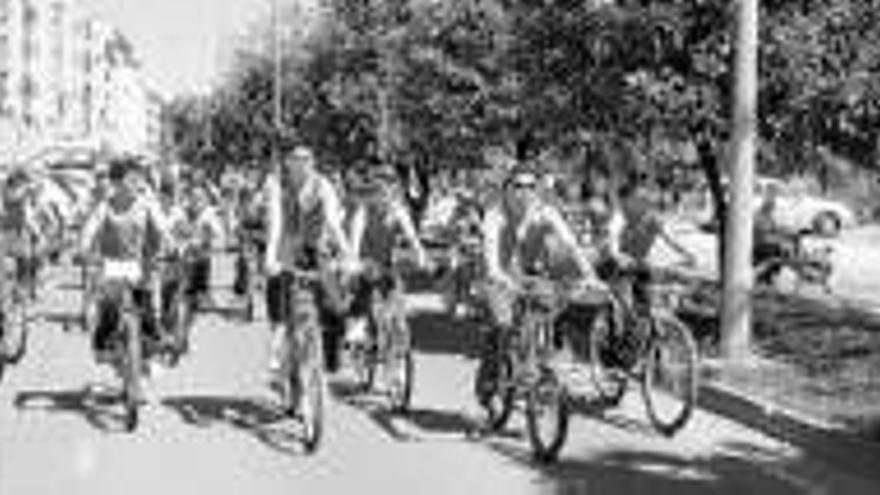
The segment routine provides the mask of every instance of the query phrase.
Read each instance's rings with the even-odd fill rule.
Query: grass
[[[754,308],[753,342],[757,355],[768,364],[724,375],[724,380],[733,386],[782,406],[825,421],[845,429],[880,440],[880,316],[839,302],[781,294],[763,294],[755,297]],[[716,320],[703,314],[683,313],[682,317],[694,327],[703,344],[704,353],[715,353],[718,333]],[[703,294],[702,300],[717,303],[717,289],[715,294]]]

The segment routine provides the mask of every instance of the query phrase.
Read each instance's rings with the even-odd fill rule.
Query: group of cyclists
[[[141,268],[132,296],[143,317],[145,356],[159,355],[166,347],[187,344],[175,341],[176,332],[162,318],[179,284],[184,283],[192,296],[210,293],[211,251],[223,231],[232,229],[239,248],[233,291],[244,297],[255,287],[247,281],[261,271],[265,282],[265,305],[271,330],[267,367],[269,388],[282,393],[285,385],[284,362],[292,344],[289,323],[298,299],[292,294],[295,279],[303,272],[331,272],[335,275],[307,285],[323,332],[323,363],[329,373],[339,370],[342,343],[365,339],[364,327],[352,323],[351,314],[368,312],[371,298],[377,293],[387,300],[401,298],[405,287],[395,254],[402,239],[411,247],[418,267],[431,273],[435,267],[422,240],[396,170],[388,166],[363,164],[346,169],[336,181],[319,169],[313,149],[301,144],[289,151],[259,186],[217,193],[202,183],[183,188],[177,167],[165,168],[151,188],[137,159],[113,159],[98,184],[93,203],[76,246],[84,262],[115,260],[131,262]],[[474,232],[480,237],[480,260],[484,277],[478,295],[488,309],[490,333],[510,332],[518,323],[515,305],[523,277],[541,276],[551,280],[567,280],[589,289],[603,290],[616,271],[648,267],[648,256],[655,242],[663,239],[691,265],[695,258],[671,236],[653,207],[642,179],[633,176],[618,188],[594,188],[581,196],[577,215],[546,191],[540,173],[528,163],[519,163],[508,171],[496,192],[481,196]],[[119,315],[113,300],[94,300],[93,349],[99,364],[112,361],[110,340]],[[22,238],[29,227],[27,215],[17,206],[15,175],[4,183],[4,207],[0,216],[3,248],[16,245],[6,239]],[[185,279],[161,276],[159,260],[186,260]],[[6,250],[2,257],[24,263],[29,257]],[[0,288],[22,278],[22,265],[14,278],[0,277]],[[650,270],[644,269],[637,278],[637,287],[649,283]],[[211,206],[212,200],[225,202],[226,216]],[[0,332],[0,357],[5,340]]]

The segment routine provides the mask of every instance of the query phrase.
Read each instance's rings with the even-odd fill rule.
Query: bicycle
[[[672,436],[684,427],[692,415],[696,404],[698,385],[697,347],[692,332],[674,313],[682,297],[687,295],[687,289],[653,282],[645,286],[647,301],[638,301],[634,291],[637,280],[647,267],[619,271],[612,279],[612,302],[604,307],[594,318],[589,337],[588,350],[592,378],[601,399],[607,404],[615,406],[621,402],[631,380],[641,384],[641,394],[650,421],[655,430],[666,436]],[[662,275],[658,270],[651,270],[652,278]]]
[[[15,260],[5,255],[2,261],[4,266],[1,274],[6,280],[2,287],[3,292],[0,296],[0,383],[3,379],[6,367],[17,365],[23,358],[27,351],[30,325],[29,305],[31,300],[27,291],[21,284],[17,283],[17,277],[6,276],[13,270],[7,269],[6,263]],[[14,335],[15,339],[9,337]]]
[[[190,282],[192,261],[194,255],[192,249],[186,248],[181,252],[169,254],[158,261],[166,266],[163,271],[160,304],[161,310],[161,325],[165,334],[171,337],[169,345],[163,350],[169,365],[173,367],[177,365],[181,357],[189,353],[190,336],[195,317],[196,307],[196,301],[191,289]]]
[[[555,353],[554,338],[554,322],[567,305],[567,296],[560,284],[527,277],[516,297],[513,332],[496,332],[481,357],[476,376],[475,389],[478,401],[487,414],[486,426],[490,432],[500,431],[510,419],[516,399],[524,399],[529,438],[535,460],[544,463],[552,462],[557,458],[567,438],[570,412],[566,389],[551,365],[551,360]]]
[[[304,429],[303,444],[307,453],[313,453],[319,445],[323,437],[324,403],[326,397],[324,376],[322,331],[319,321],[317,305],[313,295],[312,287],[323,279],[318,270],[303,270],[297,269],[292,272],[291,283],[294,287],[290,294],[290,306],[292,310],[285,323],[288,346],[282,364],[282,375],[284,379],[280,392],[281,405],[286,414],[301,421]]]
[[[136,430],[139,420],[139,410],[141,402],[141,377],[145,372],[144,339],[141,331],[142,316],[141,311],[134,299],[135,288],[143,281],[142,267],[138,261],[103,260],[98,284],[99,300],[114,307],[117,314],[116,324],[109,336],[111,364],[122,380],[121,400],[125,410],[125,429],[130,432]]]
[[[381,368],[386,392],[390,401],[392,410],[404,413],[409,407],[411,402],[415,369],[412,353],[411,334],[403,303],[399,298],[394,296],[393,287],[394,282],[383,275],[383,270],[376,265],[367,263],[361,266],[359,271],[354,275],[359,277],[361,282],[369,285],[370,296],[369,307],[366,315],[349,315],[349,319],[366,326],[364,338],[348,343],[348,350],[358,384],[367,392],[376,389],[376,377]]]

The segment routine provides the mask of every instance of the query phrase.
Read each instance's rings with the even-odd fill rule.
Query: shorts
[[[109,339],[116,328],[119,316],[119,309],[116,302],[105,298],[98,301],[98,319],[93,338],[93,347],[98,350],[108,350]],[[159,326],[151,307],[152,303],[152,294],[148,289],[138,288],[133,290],[134,303],[140,309],[142,320],[142,335],[155,343],[159,338]]]
[[[274,324],[280,324],[284,322],[292,310],[291,305],[291,287],[293,280],[293,275],[288,272],[284,272],[268,277],[266,283],[266,304],[269,321]]]

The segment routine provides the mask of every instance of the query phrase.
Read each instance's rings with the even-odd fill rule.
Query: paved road
[[[673,439],[660,438],[648,429],[640,403],[632,399],[619,410],[578,414],[572,425],[571,437],[558,465],[542,469],[530,462],[520,418],[500,438],[474,439],[465,434],[477,413],[469,392],[474,364],[466,355],[467,328],[439,324],[436,316],[422,316],[414,320],[418,371],[412,416],[398,419],[385,413],[380,398],[333,396],[325,445],[314,457],[303,455],[296,440],[297,426],[278,421],[262,379],[268,334],[263,323],[245,324],[225,314],[202,314],[194,335],[194,355],[178,368],[155,376],[141,428],[133,434],[121,433],[113,408],[82,396],[86,384],[113,385],[112,377],[92,366],[86,336],[77,332],[64,333],[57,323],[42,323],[34,330],[31,350],[23,364],[11,371],[0,389],[0,494],[47,494],[340,493],[555,493],[877,493],[872,483],[845,473],[793,445],[785,444],[721,417],[700,410],[690,427]],[[76,310],[77,294],[65,288],[70,273],[57,276],[41,308],[52,319]],[[430,306],[431,298],[412,298],[414,308]],[[217,298],[228,307],[231,303],[222,292]],[[342,375],[333,390],[345,387]],[[228,270],[219,275],[221,286]]]

